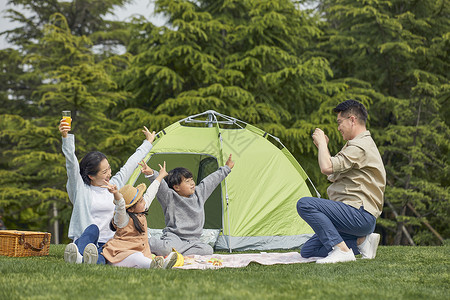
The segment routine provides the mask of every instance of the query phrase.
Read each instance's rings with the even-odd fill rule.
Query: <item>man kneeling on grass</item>
[[[337,116],[338,129],[347,142],[338,154],[331,157],[328,148],[328,138],[321,129],[317,128],[312,136],[314,143],[318,149],[318,160],[321,171],[332,182],[327,191],[330,200],[311,197],[305,197],[300,199],[297,204],[298,213],[313,229],[315,233],[305,244],[301,250],[302,257],[322,257],[316,263],[331,263],[351,261],[356,261],[355,255],[362,254],[363,259],[371,259],[375,257],[381,235],[373,233],[376,223],[376,218],[380,216],[383,205],[383,197],[386,181],[386,174],[380,154],[368,130],[366,130],[367,110],[362,104],[354,100],[346,100],[333,109]]]

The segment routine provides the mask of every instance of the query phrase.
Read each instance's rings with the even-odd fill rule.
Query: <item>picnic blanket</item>
[[[303,258],[298,252],[276,253],[270,253],[262,252],[260,253],[232,254],[217,254],[201,256],[200,255],[188,256],[184,256],[184,265],[180,267],[174,267],[178,269],[217,269],[226,267],[231,268],[238,268],[247,266],[252,262],[258,263],[264,265],[284,264],[307,263],[316,261],[319,258]]]

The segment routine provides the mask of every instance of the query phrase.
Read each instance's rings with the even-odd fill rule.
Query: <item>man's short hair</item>
[[[353,115],[358,119],[362,121],[365,124],[367,120],[368,114],[367,110],[363,104],[355,100],[347,100],[337,105],[333,110],[333,112],[338,113],[346,117]]]
[[[165,179],[169,187],[173,189],[174,184],[175,185],[179,185],[182,181],[182,176],[186,179],[193,178],[193,174],[187,169],[182,167],[178,167],[168,172],[168,176]]]

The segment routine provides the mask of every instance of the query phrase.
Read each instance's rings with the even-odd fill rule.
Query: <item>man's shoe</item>
[[[171,252],[164,260],[163,267],[161,268],[166,269],[171,269],[176,264],[177,260],[177,252]]]
[[[363,243],[358,246],[358,249],[362,256],[362,259],[371,259],[375,258],[377,249],[380,239],[380,234],[375,233],[371,233],[373,234],[368,235],[364,241]]]
[[[329,253],[327,257],[323,258],[317,260],[316,263],[322,264],[329,263],[335,263],[342,262],[355,261],[356,259],[351,249],[347,252],[341,250],[336,245],[330,253]]]
[[[82,255],[79,253],[78,248],[75,243],[70,243],[65,247],[64,256],[64,260],[69,263],[78,263],[78,264],[82,263],[82,259],[83,259]]]
[[[87,264],[96,264],[98,259],[98,248],[93,243],[89,243],[85,248],[83,254],[83,262]]]

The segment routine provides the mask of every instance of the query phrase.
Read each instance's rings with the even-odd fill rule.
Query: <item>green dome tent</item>
[[[207,111],[203,113],[188,117],[169,126],[157,134],[152,149],[145,159],[148,165],[157,171],[164,160],[168,171],[177,167],[187,167],[193,174],[197,184],[205,177],[224,164],[230,153],[235,163],[233,170],[216,189],[205,204],[205,229],[219,229],[220,234],[215,245],[216,250],[262,250],[299,248],[314,232],[297,214],[296,203],[302,197],[311,195],[307,182],[315,189],[305,172],[288,150],[282,145],[279,139],[251,125],[231,117],[220,114],[214,111]],[[159,201],[153,201],[149,209],[148,222],[150,228],[165,228],[164,217]],[[148,183],[137,167],[128,183],[135,185],[141,182]],[[276,141],[277,146],[270,140]]]

